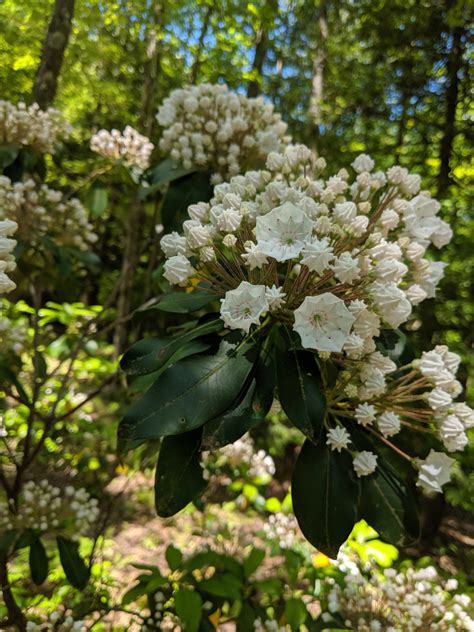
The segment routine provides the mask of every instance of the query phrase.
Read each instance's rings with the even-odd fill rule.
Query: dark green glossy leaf
[[[254,609],[248,602],[244,601],[236,623],[236,632],[248,632],[254,630],[254,622],[257,618],[257,614]]]
[[[244,560],[243,565],[245,575],[247,578],[254,573],[263,561],[265,557],[265,551],[257,548],[253,548],[249,554]]]
[[[307,351],[297,351],[290,348],[282,349],[279,344],[275,350],[276,358],[276,372],[279,401],[284,411],[292,423],[312,441],[317,442],[321,436],[326,408],[326,402],[321,383],[320,373],[313,354]]]
[[[216,295],[206,290],[195,289],[191,292],[181,291],[175,291],[165,294],[160,298],[159,302],[151,306],[148,310],[157,310],[174,313],[187,313],[196,311],[209,304],[217,299]],[[223,328],[222,322],[220,327]]]
[[[164,160],[147,172],[148,182],[149,186],[142,186],[139,192],[140,198],[141,200],[145,199],[170,182],[178,179],[195,172],[197,170],[193,167],[188,169],[184,167],[178,162],[169,158]]]
[[[103,185],[96,184],[90,187],[86,195],[86,206],[95,217],[101,216],[105,211],[107,207],[108,203],[108,193],[107,189]]]
[[[205,323],[181,335],[165,338],[144,338],[132,346],[124,355],[120,364],[122,369],[129,375],[144,375],[155,371],[167,364],[167,363],[176,352],[190,341],[222,329],[222,323],[219,319]]]
[[[270,332],[270,339],[268,343],[261,353],[256,365],[255,376],[256,388],[252,404],[254,413],[264,419],[270,410],[273,402],[276,385],[275,353],[273,347],[273,337]]]
[[[79,553],[78,548],[78,543],[58,535],[57,540],[59,555],[62,567],[69,582],[76,588],[81,590],[84,589],[88,582],[90,574],[89,570]]]
[[[213,595],[230,599],[235,600],[241,599],[242,583],[240,579],[231,573],[217,573],[209,579],[200,582],[200,589],[203,591]]]
[[[295,597],[290,597],[285,604],[285,617],[287,622],[290,626],[292,630],[297,632],[300,630],[300,626],[303,625],[308,617],[308,613],[305,605],[303,601]]]
[[[140,597],[147,594],[145,586],[141,583],[132,587],[124,594],[121,601],[121,606],[125,606],[135,601]]]
[[[185,588],[181,588],[176,592],[175,597],[176,611],[181,623],[183,624],[185,632],[196,632],[198,631],[202,615],[202,608],[203,604],[200,595],[195,591]]]
[[[18,533],[16,530],[8,530],[0,535],[0,553],[7,552],[12,546],[15,543]]]
[[[169,436],[164,438],[161,446],[155,474],[155,504],[158,515],[168,517],[173,515],[185,507],[192,499],[203,491],[207,484],[203,477],[203,473],[200,462],[201,428],[176,436]]]
[[[340,547],[348,537],[357,519],[357,510],[359,499],[359,483],[355,478],[350,455],[345,452],[337,453],[323,443],[317,446],[307,440],[303,446],[296,464],[292,482],[293,509],[299,525],[306,539],[317,548],[331,558],[335,558]]]
[[[165,552],[165,556],[169,567],[172,572],[176,570],[182,565],[183,557],[181,551],[172,545],[169,545]]]
[[[182,223],[187,217],[187,208],[192,204],[200,202],[207,202],[211,199],[213,191],[208,174],[201,172],[195,172],[171,182],[162,202],[161,211],[161,221],[166,232],[181,229]]]
[[[408,338],[402,331],[397,329],[398,330],[382,330],[379,337],[375,339],[378,350],[388,357],[399,366],[401,366],[410,362],[415,358],[415,352]]]
[[[42,584],[45,581],[48,574],[48,560],[46,551],[40,539],[36,539],[30,544],[29,559],[30,573],[33,582],[38,585]]]
[[[17,157],[22,145],[10,143],[12,144],[0,144],[0,171],[7,167],[13,163]]]
[[[224,411],[236,400],[252,369],[257,351],[256,346],[249,343],[243,345],[237,350],[226,350],[225,345],[217,355],[194,356],[181,361],[166,370],[143,396],[129,408],[119,427],[120,442],[162,437],[187,432],[202,425]]]

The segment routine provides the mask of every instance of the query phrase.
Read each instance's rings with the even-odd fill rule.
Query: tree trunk
[[[202,54],[204,46],[204,41],[208,31],[213,10],[214,9],[213,2],[210,2],[208,5],[205,13],[203,19],[201,30],[198,41],[196,53],[191,69],[190,80],[191,85],[196,83],[202,61]]]
[[[327,58],[327,48],[328,30],[327,9],[326,0],[321,0],[319,7],[319,17],[318,21],[319,31],[319,40],[313,63],[313,72],[310,101],[308,111],[308,123],[310,143],[313,150],[316,151],[318,138],[320,133],[319,129],[322,119],[322,107],[324,91],[324,76]]]
[[[274,16],[278,11],[278,2],[274,0],[268,0],[262,10],[263,16],[261,20],[260,25],[255,34],[255,44],[254,55],[251,72],[253,77],[248,84],[247,91],[247,97],[254,98],[258,96],[260,92],[260,83],[259,78],[261,77],[268,47],[268,29],[272,21],[267,17],[270,13]]]
[[[457,26],[450,30],[450,38],[452,42],[447,62],[447,83],[445,95],[445,109],[444,132],[440,144],[440,167],[438,177],[438,198],[444,194],[450,183],[450,161],[452,153],[453,145],[456,134],[456,114],[458,101],[459,85],[459,71],[461,67],[463,54],[462,43],[463,27]]]
[[[8,616],[7,622],[1,622],[6,625],[4,629],[8,629],[10,626],[20,632],[25,632],[27,622],[25,617],[17,603],[12,592],[8,575],[8,565],[6,556],[2,555],[0,558],[0,577],[1,591]]]
[[[71,30],[74,11],[74,0],[55,0],[53,11],[44,43],[40,64],[37,73],[33,90],[33,101],[37,103],[42,109],[46,109],[53,103],[57,90],[58,80],[63,62],[65,50],[68,42]]]
[[[144,211],[137,192],[131,203],[125,225],[125,240],[121,271],[121,276],[117,304],[117,322],[114,334],[114,343],[117,356],[123,351],[126,343],[127,331],[127,324],[124,320],[131,312],[133,301],[134,274],[138,264],[140,253],[140,244],[144,226]],[[154,107],[156,90],[161,62],[161,40],[164,9],[163,4],[155,0],[152,7],[151,24],[148,38],[147,53],[141,111],[139,119],[139,130],[150,137],[154,122]]]

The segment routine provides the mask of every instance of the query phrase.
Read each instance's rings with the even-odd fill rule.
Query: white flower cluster
[[[187,168],[194,168],[213,171],[213,182],[216,183],[263,164],[268,154],[273,151],[278,151],[291,140],[286,135],[287,126],[273,110],[273,105],[265,102],[262,98],[250,98],[229,92],[225,85],[203,84],[173,91],[163,102],[157,113],[157,121],[164,130],[159,145],[160,149]]]
[[[269,516],[263,527],[264,533],[269,540],[278,542],[280,548],[285,549],[291,549],[296,542],[297,536],[300,532],[296,519],[293,514],[286,514],[281,512],[277,512]]]
[[[436,286],[443,274],[444,264],[425,258],[426,247],[432,242],[438,247],[450,241],[451,229],[437,214],[441,206],[426,193],[419,193],[419,178],[398,167],[381,172],[360,171],[362,162],[367,169],[373,162],[365,155],[353,162],[357,176],[351,181],[345,169],[323,181],[316,175],[326,164],[320,159],[313,165],[310,150],[303,146],[289,146],[283,154],[269,154],[266,171],[248,172],[216,187],[211,202],[192,205],[188,208],[189,219],[183,223],[184,234],[172,233],[163,237],[161,243],[166,256],[165,276],[171,284],[187,285],[191,276],[206,280],[217,294],[225,295],[220,313],[227,327],[247,331],[266,314],[291,325],[300,336],[303,346],[325,354],[342,352],[349,357],[356,358],[375,350],[374,337],[378,336],[381,328],[396,328],[409,319],[413,306],[434,295]]]
[[[81,202],[76,198],[65,198],[62,192],[50,188],[44,184],[39,184],[30,177],[22,181],[13,183],[5,176],[0,176],[0,220],[13,220],[18,225],[17,236],[29,247],[28,257],[37,258],[38,253],[45,251],[41,240],[46,236],[60,246],[68,246],[85,251],[98,239],[88,219],[88,214]]]
[[[218,469],[225,467],[229,467],[239,469],[245,468],[247,475],[252,479],[257,479],[266,480],[272,477],[275,473],[275,465],[272,457],[263,450],[256,450],[252,440],[247,434],[242,438],[218,450],[202,453],[203,463],[207,471],[210,469],[211,464]]]
[[[31,147],[40,153],[53,153],[60,138],[67,138],[71,132],[71,126],[65,122],[60,112],[52,108],[44,111],[35,103],[29,106],[22,102],[15,105],[8,101],[0,100],[0,144],[19,144]]]
[[[430,433],[437,437],[448,452],[463,450],[468,442],[466,431],[474,426],[474,412],[466,403],[453,401],[462,391],[462,387],[456,377],[461,358],[443,345],[438,345],[433,350],[423,353],[420,359],[398,368],[392,360],[376,351],[359,360],[348,361],[328,398],[333,416],[339,422],[327,432],[327,444],[334,450],[351,449],[351,437],[343,422],[349,419],[357,426],[363,427],[390,446],[392,438],[404,429]],[[432,450],[427,458],[413,463],[419,468],[418,485],[429,492],[442,492],[442,486],[449,481],[451,468],[454,460],[443,453]],[[368,450],[354,454],[354,468],[358,476],[368,475],[376,469],[377,456]]]
[[[331,578],[325,580],[333,586],[328,593],[328,605],[329,613],[322,614],[323,620],[330,620],[330,614],[337,614],[343,618],[347,626],[360,632],[396,632],[402,630],[408,632],[438,631],[439,632],[474,631],[474,621],[468,613],[472,611],[470,598],[464,594],[452,594],[457,588],[457,581],[453,579],[444,582],[433,566],[417,570],[412,568],[398,572],[394,569],[386,569],[383,574],[375,571],[366,576],[357,565],[352,564],[350,572],[344,576],[342,585]]]
[[[49,615],[48,620],[45,624],[34,622],[36,621],[27,621],[26,628],[27,632],[40,632],[46,630],[58,630],[61,632],[84,632],[88,629],[86,623],[82,620],[75,620],[71,614],[64,615],[64,613],[60,611],[55,611]]]
[[[116,129],[108,130],[102,129],[92,136],[91,141],[91,150],[104,157],[114,160],[120,160],[130,167],[136,167],[141,170],[147,169],[150,163],[150,157],[155,145],[146,137],[129,125],[124,128],[123,133]]]
[[[0,503],[0,532],[11,530],[17,530],[21,531],[31,528],[38,529],[42,532],[50,531],[76,539],[88,532],[98,519],[99,511],[97,499],[91,498],[84,488],[76,489],[69,485],[63,489],[53,486],[45,479],[40,482],[29,481],[24,485],[20,498],[18,510],[15,514],[10,511],[6,503]]]
[[[11,272],[16,268],[16,262],[12,252],[15,247],[17,242],[13,239],[11,237],[16,231],[18,227],[17,223],[10,219],[0,219],[0,294],[11,292],[17,286],[6,273]]]
[[[255,632],[286,632],[288,628],[286,625],[280,626],[277,620],[271,619],[263,621],[258,618],[253,623]]]

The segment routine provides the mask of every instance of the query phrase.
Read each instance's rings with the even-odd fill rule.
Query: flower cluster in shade
[[[72,613],[65,613],[61,610],[57,610],[50,614],[47,621],[39,623],[35,620],[29,620],[26,624],[26,632],[40,632],[46,630],[59,630],[62,632],[85,632],[87,629],[87,624],[82,620],[74,620]]]
[[[273,105],[264,101],[261,97],[251,98],[230,92],[225,85],[202,84],[173,91],[163,102],[157,113],[157,119],[163,131],[159,146],[161,150],[186,168],[195,168],[213,173],[213,182],[217,183],[250,169],[261,166],[270,152],[279,150],[290,141],[286,134],[287,126],[273,109]]]
[[[298,524],[294,515],[281,512],[277,512],[270,515],[264,525],[263,528],[266,538],[271,541],[276,541],[281,549],[292,549],[296,543],[299,530]]]
[[[54,486],[45,479],[38,482],[30,481],[25,484],[21,492],[17,511],[13,513],[6,502],[0,503],[0,531],[15,530],[21,531],[31,528],[41,532],[56,533],[76,540],[82,535],[87,534],[96,522],[99,516],[98,500],[90,497],[84,488],[76,489],[68,485],[64,489]]]
[[[60,112],[52,108],[42,111],[36,102],[29,106],[22,102],[15,105],[8,101],[0,100],[0,144],[15,144],[29,146],[40,153],[53,153],[60,139],[67,138],[71,132],[71,126],[65,122]]]
[[[459,584],[455,579],[443,580],[432,566],[419,569],[409,568],[403,571],[390,568],[382,573],[371,567],[367,572],[361,563],[356,563],[344,553],[340,557],[349,559],[348,570],[341,583],[330,577],[325,580],[331,587],[328,594],[328,611],[322,614],[323,620],[329,621],[332,614],[336,614],[343,619],[347,628],[365,632],[429,631],[450,632],[474,630],[471,601],[467,594],[454,594]]]
[[[376,342],[382,330],[395,329],[409,320],[414,305],[434,296],[445,265],[426,253],[431,244],[437,249],[449,242],[453,231],[438,215],[441,205],[426,192],[420,191],[420,178],[397,165],[384,172],[374,172],[374,161],[364,153],[354,160],[352,177],[345,169],[325,179],[321,176],[326,166],[323,159],[314,160],[308,147],[288,146],[282,154],[270,153],[264,171],[252,171],[216,186],[210,202],[190,205],[182,234],[175,232],[164,236],[160,242],[166,257],[164,275],[170,283],[185,286],[198,282],[221,298],[220,314],[225,326],[248,333],[258,327],[266,329],[278,322],[297,333],[302,347],[316,352],[320,362],[332,360],[344,369],[335,390],[339,398],[330,404],[330,421],[327,425],[327,442],[333,450],[350,450],[357,477],[370,475],[377,468],[377,455],[371,450],[355,450],[347,428],[361,426],[385,442],[404,427],[431,433],[441,439],[448,451],[462,449],[467,441],[465,430],[472,425],[472,411],[463,403],[452,404],[462,389],[454,377],[459,360],[444,347],[424,355],[419,365],[423,368],[431,357],[441,375],[420,373],[417,364],[397,373],[397,366],[378,351]],[[419,484],[431,491],[439,491],[448,478],[452,458],[434,450],[424,462],[407,456],[420,471]]]
[[[131,126],[127,125],[122,132],[116,129],[109,130],[102,129],[92,136],[91,141],[91,150],[105,158],[117,161],[121,161],[130,167],[136,167],[141,170],[147,169],[150,163],[150,157],[153,150],[154,146],[147,137],[141,134]]]
[[[45,184],[40,184],[30,177],[18,182],[13,182],[5,176],[0,176],[0,220],[9,220],[17,223],[16,237],[26,246],[26,250],[21,257],[33,261],[41,259],[41,254],[44,250],[44,244],[42,240],[46,237],[54,242],[58,246],[67,246],[83,251],[87,250],[98,239],[89,221],[87,211],[77,198],[69,198],[60,191],[50,188]]]
[[[14,221],[10,219],[2,219],[0,214],[0,294],[11,292],[17,286],[7,273],[13,272],[16,267],[16,263],[13,251],[17,242],[12,237],[18,228],[18,224]]]
[[[226,469],[236,470],[246,474],[251,479],[255,479],[265,481],[269,480],[275,473],[275,465],[272,457],[263,450],[256,450],[253,442],[249,435],[244,435],[242,438],[218,450],[210,452],[203,452],[202,457],[204,468],[204,476],[209,479],[211,472],[221,472]]]

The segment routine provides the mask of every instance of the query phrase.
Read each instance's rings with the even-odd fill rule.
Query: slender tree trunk
[[[5,622],[6,626],[11,627],[21,632],[26,631],[26,619],[20,608],[16,602],[13,594],[11,590],[8,574],[8,565],[6,556],[2,555],[0,558],[0,577],[1,591],[6,609],[8,614],[8,623]]]
[[[123,320],[132,310],[134,278],[140,255],[140,243],[143,232],[145,217],[143,207],[136,193],[130,205],[126,222],[124,252],[122,262],[120,286],[117,303],[117,323],[114,334],[114,342],[117,355],[123,351],[126,343],[127,325]],[[155,0],[152,7],[152,22],[149,33],[141,111],[139,119],[139,130],[150,137],[154,122],[154,107],[156,90],[161,63],[161,39],[164,16],[164,4]]]
[[[33,101],[39,104],[42,109],[46,109],[53,103],[57,90],[58,80],[63,62],[65,50],[68,42],[71,30],[74,11],[74,0],[55,0],[53,11],[44,43],[40,64],[37,73],[33,90]]]
[[[327,59],[327,49],[328,31],[327,8],[326,0],[321,0],[319,7],[319,16],[318,20],[319,32],[319,40],[314,59],[313,66],[313,74],[311,86],[311,93],[308,111],[308,123],[310,142],[313,150],[316,152],[319,135],[319,129],[322,119],[322,107],[324,92],[324,78]]]
[[[399,155],[400,156],[403,145],[403,142],[406,130],[407,116],[409,101],[409,95],[404,91],[401,98],[401,107],[402,109],[398,125],[396,141],[395,148],[395,153],[398,159]]]
[[[196,54],[191,68],[190,81],[191,84],[195,84],[197,80],[202,62],[202,54],[204,47],[204,41],[208,31],[212,14],[214,7],[213,2],[210,2],[208,5],[205,13],[203,19],[200,33],[197,46]]]
[[[459,73],[462,63],[463,52],[462,47],[462,43],[463,27],[457,26],[450,31],[450,38],[452,42],[447,62],[447,85],[445,95],[445,109],[444,132],[440,144],[440,167],[438,177],[438,196],[440,197],[444,194],[450,183],[450,163],[454,141],[457,133],[456,126],[456,115],[460,82]]]
[[[255,43],[254,56],[251,69],[253,78],[248,84],[247,91],[247,97],[252,98],[257,97],[260,92],[260,79],[262,75],[263,68],[268,48],[268,29],[272,21],[265,17],[268,14],[276,15],[278,11],[278,2],[274,0],[268,0],[262,11],[264,15],[261,20],[260,25],[256,32],[254,43]]]

